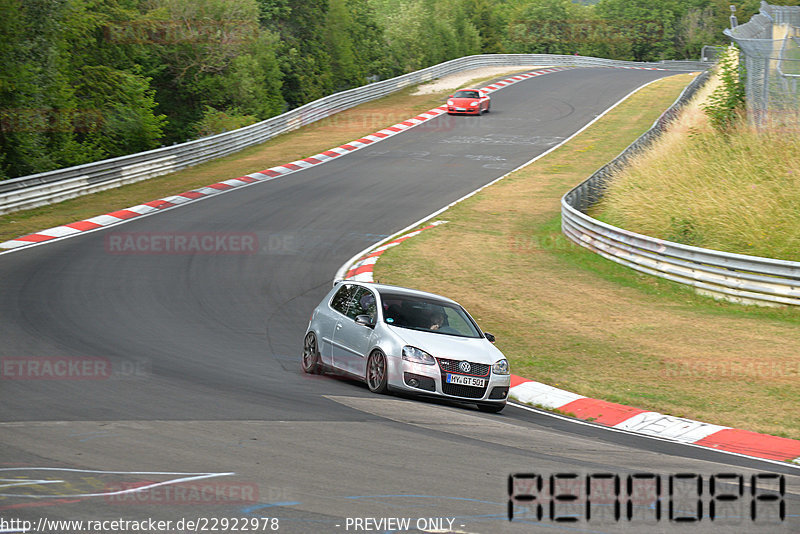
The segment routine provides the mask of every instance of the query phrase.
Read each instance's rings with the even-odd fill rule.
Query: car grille
[[[439,358],[437,358],[441,370],[444,372],[454,373],[464,375],[480,377],[488,377],[492,366],[485,364],[470,362],[470,372],[463,372],[459,367],[461,360],[454,360]]]
[[[444,383],[444,377],[443,376],[442,390],[444,394],[458,397],[478,399],[483,397],[486,391],[486,386],[480,388],[462,385]]]
[[[470,362],[470,372],[465,372],[460,369],[459,364],[464,360],[454,360],[437,358],[442,374],[442,392],[447,395],[473,399],[482,398],[486,393],[491,366],[486,364]],[[447,383],[447,373],[487,378],[486,385],[481,388],[457,384]]]

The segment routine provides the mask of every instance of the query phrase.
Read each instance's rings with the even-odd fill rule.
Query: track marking
[[[0,473],[36,471],[51,471],[63,473],[111,474],[124,475],[171,476],[180,477],[172,479],[127,489],[114,491],[91,493],[61,494],[40,495],[16,493],[0,493],[0,497],[10,497],[40,499],[106,497],[144,491],[157,487],[218,477],[235,475],[235,472],[221,473],[199,473],[144,471],[113,471],[61,468],[35,467],[16,467],[14,468],[0,468]],[[45,483],[52,484],[65,483],[65,480],[49,481],[44,481],[36,479],[0,479],[0,482],[12,480],[18,481],[18,484],[0,484],[0,491],[5,487],[28,486]]]

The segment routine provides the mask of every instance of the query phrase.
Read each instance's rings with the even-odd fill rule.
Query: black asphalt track
[[[511,407],[496,417],[448,404],[371,395],[360,383],[302,374],[298,363],[302,338],[311,311],[328,289],[336,269],[355,253],[526,162],[566,138],[637,87],[671,72],[590,68],[568,70],[530,79],[492,94],[492,113],[479,117],[442,117],[323,165],[107,229],[0,256],[0,357],[5,365],[0,398],[0,518],[126,519],[208,517],[277,517],[282,532],[357,532],[355,517],[453,518],[450,532],[531,532],[561,530],[596,532],[672,532],[683,524],[647,520],[645,511],[631,521],[605,523],[507,522],[507,475],[522,472],[692,473],[784,473],[788,478],[788,519],[763,526],[751,524],[749,502],[742,510],[741,532],[799,531],[796,469],[571,423]],[[113,240],[151,236],[244,236],[259,243],[254,253],[160,254],[112,250]],[[151,497],[123,502],[107,496],[116,488],[182,478],[171,473],[212,473],[217,495],[199,504],[159,486],[140,494]],[[64,379],[29,379],[12,379],[9,374],[33,362],[54,366],[76,361],[98,372],[84,370]],[[361,524],[361,531],[393,531],[393,524]],[[726,532],[707,520],[692,532]],[[231,487],[247,496],[232,499]]]

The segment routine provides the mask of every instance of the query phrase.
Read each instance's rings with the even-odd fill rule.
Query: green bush
[[[222,133],[240,128],[257,122],[258,120],[255,116],[242,114],[236,107],[226,111],[218,110],[210,106],[205,106],[202,119],[193,124],[193,128],[198,137],[203,137]]]
[[[710,95],[708,103],[704,105],[703,109],[708,116],[713,127],[720,132],[728,132],[739,123],[745,112],[745,105],[744,70],[739,61],[739,49],[732,45],[721,58],[718,64],[718,69],[721,85]]]

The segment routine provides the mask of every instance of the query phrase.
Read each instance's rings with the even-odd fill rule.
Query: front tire
[[[301,366],[304,372],[310,374],[319,374],[321,371],[321,363],[319,351],[317,345],[317,341],[314,332],[308,332],[304,340],[303,353],[302,355]]]
[[[387,392],[388,376],[388,369],[386,357],[381,351],[376,350],[371,353],[367,361],[366,376],[366,383],[371,392],[381,394]]]

